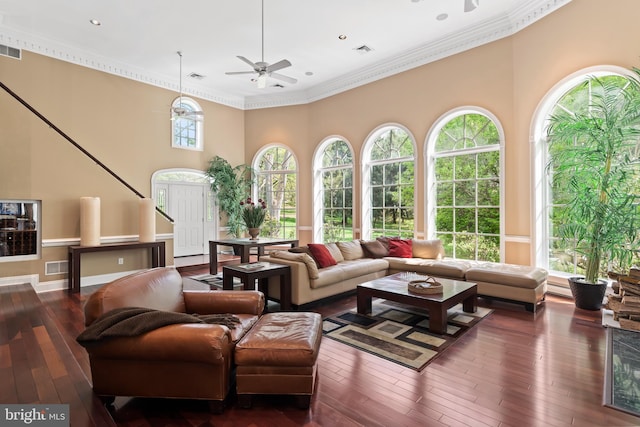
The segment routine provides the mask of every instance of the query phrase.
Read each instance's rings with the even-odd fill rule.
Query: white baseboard
[[[22,284],[28,283],[35,289],[39,279],[39,274],[33,274],[31,275],[18,276],[10,277],[0,277],[0,286],[6,286]]]
[[[0,286],[6,286],[29,283],[34,289],[36,293],[63,290],[68,289],[68,283],[67,279],[63,279],[40,282],[39,279],[39,275],[35,274],[36,275],[31,275],[8,277],[0,278]],[[143,270],[133,270],[122,272],[105,274],[101,275],[81,277],[81,287],[84,287],[108,283],[119,278]]]

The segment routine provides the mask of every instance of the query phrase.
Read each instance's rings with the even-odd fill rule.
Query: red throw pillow
[[[389,239],[389,252],[388,256],[392,257],[411,258],[412,256],[412,239]]]
[[[308,247],[319,268],[323,268],[338,264],[333,257],[327,248],[324,244],[319,244],[309,243]]]

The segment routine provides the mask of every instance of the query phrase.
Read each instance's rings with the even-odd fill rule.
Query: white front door
[[[174,220],[174,257],[205,254],[204,241],[204,216],[205,186],[197,183],[169,183],[169,195],[168,199],[169,214]]]

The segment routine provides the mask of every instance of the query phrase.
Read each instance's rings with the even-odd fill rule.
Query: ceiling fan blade
[[[469,12],[475,10],[479,5],[479,0],[465,0],[464,5],[464,12]]]
[[[288,60],[284,59],[280,61],[270,65],[266,67],[266,71],[269,73],[288,67],[292,65]]]
[[[242,56],[237,56],[237,58],[251,66],[253,69],[257,71],[259,69],[258,65],[254,63],[246,58]]]
[[[257,72],[255,71],[239,71],[235,72],[225,72],[226,75],[232,75],[249,74],[253,74]]]
[[[273,78],[287,82],[293,84],[297,83],[297,79],[284,75],[276,73],[270,73],[269,75]]]

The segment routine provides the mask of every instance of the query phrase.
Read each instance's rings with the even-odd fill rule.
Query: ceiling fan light
[[[259,75],[257,79],[257,86],[259,89],[263,89],[266,88],[267,81],[267,77],[266,73],[263,73]]]

